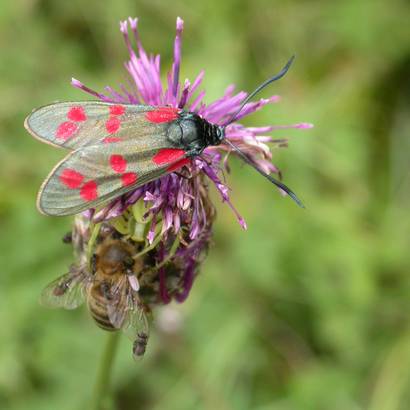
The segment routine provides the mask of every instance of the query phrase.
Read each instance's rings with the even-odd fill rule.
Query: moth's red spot
[[[170,122],[178,118],[178,109],[173,107],[161,107],[161,108],[151,111],[147,112],[145,116],[148,121],[156,123]]]
[[[137,174],[133,172],[126,172],[128,173],[124,173],[121,177],[123,186],[128,186],[134,184],[137,180]]]
[[[86,201],[92,201],[98,198],[97,187],[97,183],[93,180],[86,182],[81,188],[80,192],[80,196]]]
[[[64,122],[59,125],[56,131],[56,137],[62,139],[66,140],[73,136],[73,134],[77,131],[78,127],[79,126],[75,123],[67,121],[68,122]]]
[[[161,149],[154,155],[152,159],[155,164],[160,165],[174,162],[179,159],[183,156],[185,155],[185,151],[181,149]]]
[[[127,164],[127,162],[125,158],[121,155],[118,155],[114,154],[110,156],[110,163],[111,167],[114,171],[118,173],[122,173],[126,170]]]
[[[184,158],[180,160],[168,167],[167,170],[168,172],[172,172],[184,166],[184,165],[191,164],[191,159],[187,158]]]
[[[80,122],[85,121],[87,118],[83,107],[79,106],[75,106],[70,109],[67,115],[68,119],[73,121]]]
[[[116,132],[117,132],[120,127],[120,122],[119,118],[115,117],[110,117],[106,122],[106,129],[108,132],[108,133],[112,134]]]
[[[117,142],[122,141],[122,139],[118,137],[107,137],[103,139],[102,142],[107,143],[113,143]]]
[[[120,115],[124,114],[125,110],[125,107],[121,105],[114,105],[109,107],[110,111],[110,114],[116,116],[116,115]]]
[[[84,179],[84,176],[80,173],[72,169],[68,168],[67,168],[65,169],[64,169],[60,176],[60,181],[69,188],[72,189],[76,189],[80,187]]]

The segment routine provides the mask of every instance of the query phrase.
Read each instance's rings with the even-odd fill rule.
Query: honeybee
[[[69,272],[52,282],[43,290],[40,301],[43,305],[50,307],[62,307],[66,309],[73,309],[86,301],[91,315],[98,326],[108,331],[122,330],[134,340],[133,351],[135,357],[144,355],[149,333],[147,314],[150,312],[148,306],[142,302],[138,294],[139,286],[137,275],[141,273],[143,266],[143,262],[141,258],[134,260],[135,247],[126,240],[109,236],[96,246],[91,262],[91,266],[84,264],[71,266]]]

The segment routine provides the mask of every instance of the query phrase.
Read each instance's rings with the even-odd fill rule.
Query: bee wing
[[[72,266],[69,272],[63,275],[52,282],[42,291],[40,298],[40,303],[44,306],[54,308],[60,308],[60,307],[71,310],[76,308],[84,302],[87,285],[91,282],[91,277],[85,269]]]
[[[140,330],[141,330],[148,334],[148,324],[143,307],[141,305],[137,292],[133,290],[129,282],[127,275],[123,275],[119,281],[111,287],[110,300],[107,306],[108,315],[113,326],[118,329],[122,329],[133,341]]]
[[[153,135],[163,132],[167,127],[167,123],[177,118],[179,110],[171,107],[157,107],[142,105],[118,104],[94,101],[85,101],[83,102],[66,102],[50,104],[33,111],[25,120],[25,127],[34,137],[48,144],[73,150],[82,147],[99,143],[105,144],[137,137]]]
[[[149,333],[149,326],[147,314],[146,309],[148,309],[140,304],[136,304],[132,310],[130,310],[127,319],[122,328],[122,330],[127,337],[133,341],[134,341],[137,335],[141,334],[145,334],[148,339]]]
[[[87,209],[96,207],[142,185],[177,169],[190,162],[183,149],[170,148],[165,133],[147,136],[139,136],[129,140],[115,142],[105,145],[100,144],[82,147],[72,152],[55,167],[41,187],[38,197],[37,204],[40,211],[48,215],[68,215],[78,213]]]
[[[110,321],[115,328],[121,329],[125,321],[126,316],[128,307],[126,297],[127,285],[126,283],[127,279],[124,273],[111,287],[109,293],[110,296],[107,300],[107,311]]]

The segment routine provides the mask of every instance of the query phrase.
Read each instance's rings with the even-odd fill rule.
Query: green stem
[[[121,332],[117,331],[109,334],[107,340],[102,356],[100,367],[98,372],[94,390],[94,394],[91,406],[91,410],[105,410],[109,396],[108,395],[110,391],[109,387],[111,374],[119,339],[120,333]]]

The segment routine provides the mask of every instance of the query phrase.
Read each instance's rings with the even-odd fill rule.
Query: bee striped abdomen
[[[108,315],[107,306],[107,297],[103,291],[100,283],[95,283],[91,288],[89,292],[88,301],[88,307],[91,314],[97,325],[101,328],[108,331],[113,331],[117,330],[113,325],[110,320]]]

